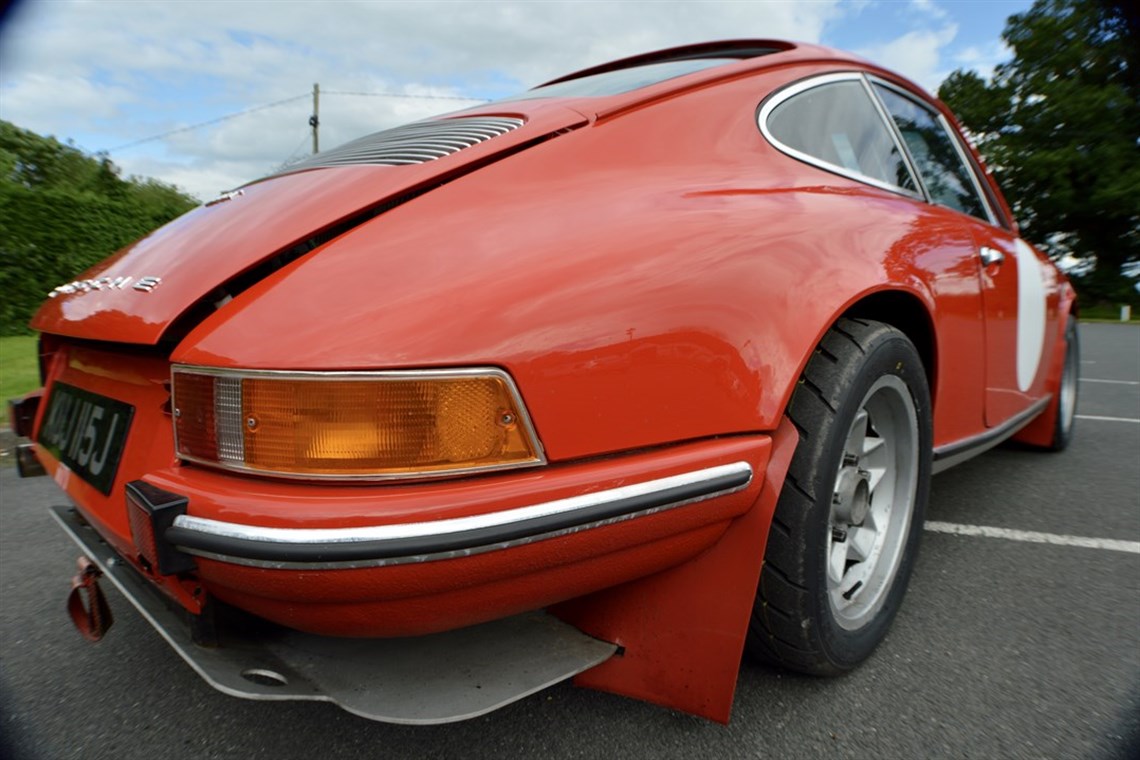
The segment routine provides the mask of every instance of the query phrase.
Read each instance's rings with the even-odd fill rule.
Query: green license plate
[[[120,461],[134,409],[131,405],[66,384],[57,382],[53,386],[37,441],[84,480],[106,495],[110,493]]]

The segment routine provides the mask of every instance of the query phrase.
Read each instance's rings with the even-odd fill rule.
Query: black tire
[[[1058,406],[1055,422],[1052,441],[1046,448],[1051,451],[1058,452],[1066,449],[1072,440],[1075,424],[1075,417],[1078,401],[1079,375],[1080,365],[1079,336],[1076,317],[1070,313],[1065,332],[1065,354],[1060,381],[1058,385]]]
[[[927,378],[917,350],[903,333],[883,323],[843,318],[826,334],[807,365],[786,413],[801,434],[772,522],[747,640],[747,650],[753,657],[797,671],[817,675],[839,675],[852,669],[868,657],[885,636],[903,598],[917,552],[930,481],[932,441],[931,404]],[[866,552],[868,531],[881,541]],[[866,577],[844,590],[863,571]]]

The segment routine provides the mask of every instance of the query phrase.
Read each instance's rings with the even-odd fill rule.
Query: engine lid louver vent
[[[522,119],[506,117],[464,117],[413,123],[369,135],[286,167],[281,173],[291,173],[299,170],[361,164],[398,165],[420,164],[446,156],[516,129],[524,123]]]

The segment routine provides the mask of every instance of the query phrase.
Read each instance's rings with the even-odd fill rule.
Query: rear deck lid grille
[[[290,173],[302,170],[361,164],[386,165],[404,165],[425,163],[457,152],[518,128],[524,123],[522,119],[509,117],[462,117],[413,123],[375,133],[350,142],[287,167],[282,173]]]

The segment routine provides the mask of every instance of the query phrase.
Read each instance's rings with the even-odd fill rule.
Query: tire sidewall
[[[930,483],[932,442],[931,403],[925,371],[916,351],[908,339],[900,333],[892,332],[867,352],[838,408],[824,445],[819,467],[831,474],[832,485],[841,463],[848,432],[871,386],[884,376],[893,375],[902,380],[908,388],[915,408],[917,425],[917,471],[913,506],[897,570],[879,610],[864,626],[853,630],[844,629],[836,620],[829,597],[827,577],[827,537],[829,529],[833,488],[819,488],[813,505],[815,529],[809,537],[810,568],[815,576],[813,584],[816,613],[813,618],[819,622],[819,641],[828,660],[839,670],[849,670],[868,657],[884,636],[901,604],[917,554]]]
[[[1052,444],[1049,448],[1053,451],[1059,452],[1067,448],[1072,439],[1075,426],[1075,416],[1079,399],[1079,337],[1076,318],[1070,313],[1064,336],[1065,354],[1062,358],[1061,372],[1057,382],[1057,407],[1055,419]],[[1070,371],[1070,366],[1074,375],[1073,381],[1078,390],[1073,399],[1072,417],[1067,424],[1064,418],[1061,397],[1064,387],[1065,374]],[[1073,356],[1073,365],[1069,363],[1070,352]]]

